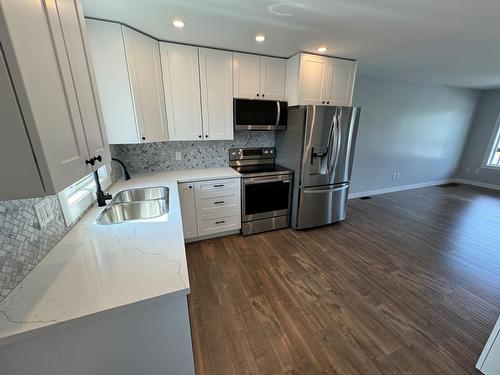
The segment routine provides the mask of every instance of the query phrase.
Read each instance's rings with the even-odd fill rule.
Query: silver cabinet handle
[[[276,124],[274,125],[278,126],[279,124],[280,119],[281,115],[281,108],[280,103],[279,101],[275,102],[277,103],[277,117]]]

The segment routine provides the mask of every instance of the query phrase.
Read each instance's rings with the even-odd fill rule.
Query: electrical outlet
[[[54,215],[50,201],[47,197],[39,202],[34,205],[34,210],[41,229],[42,228],[43,228],[54,219]]]
[[[175,151],[175,159],[178,160],[182,160],[181,152],[177,151],[176,153]]]
[[[396,175],[396,179],[399,180],[400,178],[400,172],[397,172]]]

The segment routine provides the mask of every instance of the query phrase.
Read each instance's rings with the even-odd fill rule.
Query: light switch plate
[[[50,200],[48,198],[44,198],[44,199],[34,205],[34,210],[41,229],[42,228],[43,228],[54,219],[54,215],[51,204]]]
[[[175,151],[175,159],[178,160],[182,160],[181,152],[177,151],[176,153]]]

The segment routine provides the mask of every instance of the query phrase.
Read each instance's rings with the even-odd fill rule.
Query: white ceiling
[[[500,88],[500,0],[298,0],[294,1],[246,0],[82,0],[86,16],[122,22],[163,40],[287,57],[299,51],[315,52],[318,46],[323,45],[328,47],[327,55],[354,58],[359,61],[359,71],[366,74],[422,82],[472,88]],[[173,18],[182,18],[186,23],[185,29],[176,29],[171,24]],[[257,33],[264,33],[268,39],[262,44],[257,43],[254,38]]]

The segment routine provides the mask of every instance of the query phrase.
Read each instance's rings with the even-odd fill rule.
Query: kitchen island
[[[7,297],[0,305],[0,374],[116,374],[159,373],[168,369],[169,373],[194,374],[187,297],[190,292],[177,182],[240,177],[238,173],[228,167],[142,173],[133,176],[132,180],[118,182],[110,189],[110,193],[132,188],[162,186],[169,187],[169,213],[161,217],[143,221],[99,226],[95,221],[103,208],[93,207]]]

